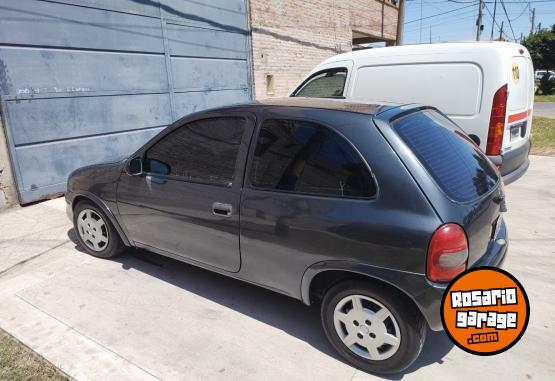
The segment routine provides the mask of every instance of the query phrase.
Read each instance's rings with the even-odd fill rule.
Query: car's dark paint
[[[413,107],[381,107],[331,101],[291,99],[229,107],[191,115],[176,122],[129,158],[142,157],[146,149],[163,136],[186,123],[211,116],[245,115],[252,122],[251,129],[242,143],[239,168],[231,188],[189,182],[145,173],[135,177],[126,173],[124,163],[84,168],[72,173],[68,183],[67,201],[72,208],[77,197],[86,197],[99,204],[114,223],[127,245],[140,247],[265,287],[310,303],[311,279],[325,271],[338,270],[364,275],[391,285],[406,294],[418,307],[432,329],[440,330],[439,304],[446,285],[429,283],[425,274],[426,256],[429,240],[436,229],[444,222],[457,222],[468,229],[472,255],[471,264],[498,264],[506,254],[507,245],[497,244],[507,237],[504,222],[500,222],[496,237],[488,237],[486,246],[482,239],[487,226],[500,207],[491,201],[494,195],[502,195],[502,188],[485,196],[478,203],[456,204],[447,198],[390,128],[388,121],[401,113],[419,111]],[[312,121],[332,129],[352,143],[367,164],[377,183],[378,193],[374,199],[339,198],[252,189],[248,174],[260,122],[267,118],[280,118]],[[212,215],[213,202],[227,202],[232,204],[235,214],[230,218]],[[164,190],[169,183],[173,191]]]
[[[388,122],[399,117],[403,113],[392,114],[391,110],[378,115],[377,125],[407,167],[414,178],[430,201],[443,222],[452,222],[460,224],[466,231],[469,244],[469,259],[467,264],[469,268],[486,253],[490,251],[493,243],[491,239],[493,226],[500,213],[500,205],[492,200],[505,198],[502,181],[498,181],[498,186],[482,196],[476,201],[464,203],[454,201],[449,198],[429,175],[423,166],[393,130]],[[419,107],[420,110],[428,107]]]
[[[217,186],[187,181],[171,176],[165,176],[146,172],[140,176],[121,176],[117,191],[119,218],[125,226],[131,239],[137,244],[150,249],[155,248],[181,257],[184,252],[191,259],[232,272],[237,272],[240,268],[239,241],[239,214],[235,212],[229,217],[214,216],[213,203],[223,203],[231,205],[233,211],[239,211],[244,166],[240,166],[240,170],[236,171],[231,187]],[[239,116],[247,119],[247,130],[239,151],[238,162],[245,163],[255,122],[254,114],[233,112],[227,112],[225,116]],[[142,148],[135,156],[142,156],[151,146],[153,141]],[[217,113],[204,113],[203,118],[221,116]],[[171,132],[171,128],[160,134],[160,138]],[[196,239],[184,239],[183,232]]]
[[[520,147],[511,150],[503,154],[500,159],[501,161],[501,172],[505,186],[521,178],[527,171],[529,167],[529,154],[531,147],[531,143],[529,139],[525,144]]]
[[[133,242],[129,240],[125,226],[120,224],[118,218],[119,214],[116,199],[116,190],[120,176],[126,163],[126,159],[115,163],[93,165],[80,168],[71,173],[68,179],[66,200],[72,200],[67,206],[67,214],[71,221],[73,220],[72,215],[72,210],[75,205],[75,201],[79,201],[82,199],[89,199],[99,206],[110,220],[120,235],[123,242],[126,246],[131,246]]]

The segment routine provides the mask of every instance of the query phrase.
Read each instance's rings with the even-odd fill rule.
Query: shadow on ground
[[[123,269],[128,270],[132,268],[202,297],[234,310],[266,324],[270,325],[306,342],[318,350],[340,361],[344,362],[335,352],[327,340],[321,327],[319,312],[319,307],[309,307],[294,299],[248,283],[143,250],[128,249],[123,255],[112,260],[121,263]],[[434,332],[428,329],[426,342],[421,354],[414,364],[401,374],[390,375],[383,378],[393,380],[401,380],[405,374],[409,374],[421,368],[434,363],[442,363],[445,355],[453,348],[453,344],[443,332]],[[75,249],[85,254],[85,252],[78,242],[75,230],[71,229],[68,233],[68,237],[76,244]]]

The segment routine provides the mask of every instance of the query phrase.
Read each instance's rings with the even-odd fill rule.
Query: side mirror
[[[134,176],[138,176],[143,174],[143,163],[142,158],[138,157],[130,160],[127,165],[127,173],[130,175]]]

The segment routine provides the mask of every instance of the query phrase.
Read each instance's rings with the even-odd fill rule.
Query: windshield
[[[342,97],[345,85],[347,74],[347,69],[343,68],[336,68],[316,73],[310,77],[294,92],[293,97],[329,98],[335,98]]]

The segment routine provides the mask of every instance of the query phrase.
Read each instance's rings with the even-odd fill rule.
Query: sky
[[[404,44],[430,43],[430,31],[432,43],[440,42],[476,39],[476,21],[478,13],[478,0],[406,0],[406,6],[404,30]],[[501,22],[504,21],[504,38],[513,41],[513,37],[520,41],[521,32],[524,36],[529,36],[531,25],[531,9],[535,9],[535,25],[541,22],[542,28],[555,24],[555,0],[520,1],[516,0],[503,0],[508,15],[505,15],[501,1],[497,0],[496,17],[497,23],[494,27],[494,38],[499,38]],[[490,40],[492,29],[495,0],[484,0],[483,21],[484,29],[481,35],[481,40]],[[512,30],[507,19],[511,20]]]

